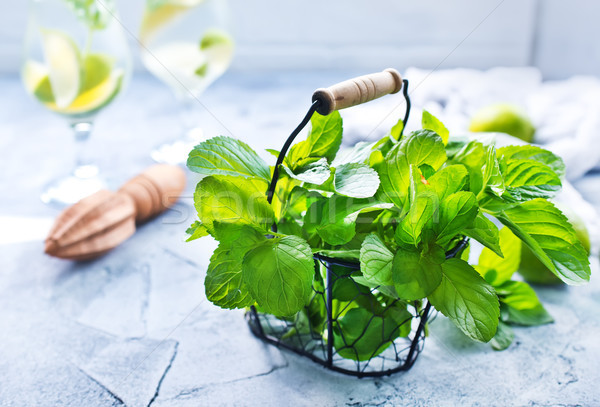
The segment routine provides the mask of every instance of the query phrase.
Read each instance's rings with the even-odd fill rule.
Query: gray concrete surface
[[[258,342],[250,333],[240,312],[221,311],[206,301],[202,284],[213,243],[208,240],[184,244],[184,230],[193,219],[191,196],[194,181],[190,179],[186,195],[174,209],[139,229],[137,234],[111,253],[93,262],[77,263],[49,258],[42,253],[41,228],[31,227],[28,241],[0,245],[0,406],[257,406],[371,406],[416,405],[421,406],[600,405],[600,286],[595,263],[592,283],[582,287],[536,288],[556,322],[539,328],[516,328],[516,343],[504,352],[495,352],[487,345],[470,342],[443,317],[435,319],[423,353],[411,371],[380,379],[357,379],[331,373],[309,361]],[[37,198],[45,183],[71,167],[72,139],[63,120],[50,114],[30,100],[16,77],[0,77],[0,217],[32,217],[42,223],[59,212],[42,204]],[[282,77],[230,77],[209,90],[202,101],[223,126],[205,111],[198,114],[203,126],[211,132],[231,133],[258,148],[278,147],[303,114],[313,89],[346,76],[321,78],[298,74]],[[149,152],[154,145],[178,135],[177,106],[167,89],[150,77],[136,77],[125,96],[101,116],[88,147],[115,186],[151,163]],[[600,179],[591,177],[586,184],[586,194],[598,196]],[[360,138],[361,134],[352,133],[352,120],[346,121],[350,137]]]

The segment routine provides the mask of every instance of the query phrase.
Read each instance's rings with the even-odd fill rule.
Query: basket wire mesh
[[[290,318],[281,318],[260,312],[253,305],[245,316],[254,335],[266,342],[302,355],[331,370],[359,377],[378,377],[410,369],[423,349],[427,322],[432,314],[431,305],[426,301],[402,302],[398,299],[388,303],[381,301],[380,287],[370,289],[356,282],[354,278],[360,275],[360,264],[339,260],[315,254],[315,281],[311,298],[304,310]],[[358,333],[349,338],[344,335],[344,316],[359,304],[371,314],[367,321],[354,329],[359,329]],[[389,318],[383,317],[399,305],[405,308],[404,318]],[[453,257],[466,246],[467,240],[461,240],[451,251],[446,254],[447,258]],[[379,345],[369,347],[370,351],[365,354],[362,343],[368,334],[370,343],[376,341]],[[351,299],[335,292],[337,287],[346,286],[345,292],[355,292]],[[324,307],[326,318],[322,320],[312,317],[320,307]],[[349,285],[355,290],[347,289]]]

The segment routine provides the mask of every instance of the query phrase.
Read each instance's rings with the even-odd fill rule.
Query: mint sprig
[[[115,10],[115,0],[64,0],[73,11],[79,19],[87,25],[90,30],[101,30],[106,28],[108,22]]]

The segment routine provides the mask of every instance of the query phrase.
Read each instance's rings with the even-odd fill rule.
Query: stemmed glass
[[[91,133],[96,115],[112,102],[123,89],[131,74],[131,59],[122,29],[118,22],[113,0],[32,0],[21,74],[26,90],[47,109],[66,118],[74,133],[78,151],[74,168],[70,175],[58,179],[50,184],[41,196],[43,202],[61,205],[71,204],[105,187],[105,182],[94,163],[86,159],[83,148]]]
[[[197,124],[197,108],[201,105],[198,99],[205,89],[223,74],[228,68],[233,57],[234,43],[228,29],[228,12],[226,0],[147,0],[139,36],[141,47],[141,57],[144,65],[151,73],[169,86],[182,106],[182,122],[184,126],[184,132],[177,141],[159,146],[152,153],[152,157],[155,161],[172,164],[185,163],[188,153],[202,136],[202,131]]]

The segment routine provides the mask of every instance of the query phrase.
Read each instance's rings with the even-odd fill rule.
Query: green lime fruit
[[[469,130],[473,132],[502,132],[518,138],[529,143],[533,141],[535,128],[523,110],[516,106],[504,103],[500,103],[487,106],[481,109],[472,117]]]
[[[545,266],[533,253],[525,244],[522,244],[521,257],[519,272],[525,280],[531,283],[542,284],[562,284],[562,281]],[[574,211],[563,205],[555,204],[563,213],[572,225],[578,239],[581,243],[589,256],[591,247],[589,234],[584,222]]]

